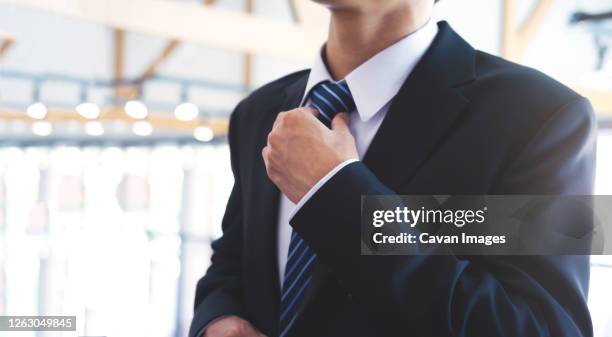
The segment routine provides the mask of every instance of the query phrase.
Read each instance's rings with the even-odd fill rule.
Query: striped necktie
[[[281,297],[279,329],[280,332],[279,337],[285,337],[294,323],[298,316],[298,312],[299,304],[303,299],[304,292],[311,280],[311,274],[312,268],[316,259],[316,254],[302,239],[294,230],[291,237],[285,271],[283,287]],[[329,127],[334,116],[340,112],[351,112],[355,110],[355,104],[347,84],[343,81],[336,83],[326,81],[318,84],[311,90],[309,98],[310,100],[310,105],[319,111],[319,120]]]

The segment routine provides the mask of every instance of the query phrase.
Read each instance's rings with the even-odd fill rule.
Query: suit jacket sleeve
[[[235,181],[229,199],[222,222],[223,233],[222,237],[212,243],[212,251],[211,264],[206,273],[197,284],[195,299],[195,310],[189,333],[189,337],[196,337],[203,332],[206,326],[216,318],[227,315],[235,315],[240,316],[242,312],[241,291],[242,241],[243,215],[242,211],[241,186],[238,172],[237,143],[238,134],[235,129],[235,120],[241,105],[239,104],[234,111],[230,119],[229,138],[232,166]]]
[[[360,161],[343,168],[315,193],[290,221],[293,227],[318,255],[320,260],[331,268],[336,277],[352,295],[364,316],[374,318],[371,322],[386,322],[379,327],[380,331],[408,331],[413,327],[418,331],[441,331],[442,336],[592,336],[592,329],[586,302],[589,268],[588,256],[477,256],[465,257],[432,255],[418,256],[360,256],[360,195],[387,195],[396,193],[387,187]],[[518,156],[502,171],[491,190],[492,194],[592,194],[595,147],[595,124],[590,104],[581,96],[553,113]]]

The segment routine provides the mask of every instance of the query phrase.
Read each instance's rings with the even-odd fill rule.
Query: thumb
[[[349,132],[350,134],[349,125],[349,117],[348,113],[338,113],[333,119],[331,125],[332,130],[337,131],[345,132]]]

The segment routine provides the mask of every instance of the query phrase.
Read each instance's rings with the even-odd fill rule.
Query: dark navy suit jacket
[[[291,332],[294,337],[387,336],[483,336],[547,336],[562,337],[593,336],[587,304],[589,261],[588,256],[360,256],[360,195],[402,194],[592,194],[596,125],[590,104],[586,99],[539,72],[475,50],[443,21],[432,45],[393,100],[389,111],[363,160],[346,166],[328,181],[296,214],[290,224],[319,256],[311,284],[301,305],[301,314]],[[269,337],[278,335],[279,297],[276,232],[279,192],[267,177],[261,153],[277,113],[297,107],[303,95],[309,72],[302,71],[284,77],[257,90],[239,104],[231,116],[229,139],[235,182],[223,222],[223,236],[213,243],[212,264],[197,286],[194,317],[191,328],[192,337],[214,318],[223,315],[241,315]]]

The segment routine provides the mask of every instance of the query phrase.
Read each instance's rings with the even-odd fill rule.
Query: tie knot
[[[335,83],[329,81],[325,81],[318,84],[313,88],[310,94],[310,105],[319,111],[319,118],[324,124],[329,125],[336,114],[340,112],[345,112],[349,113],[355,110],[356,106],[346,81],[345,80]]]

